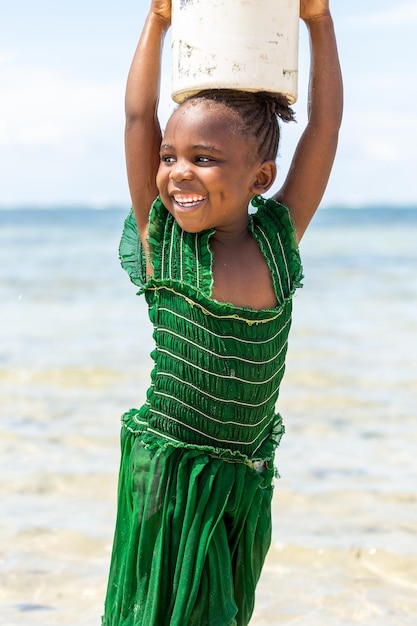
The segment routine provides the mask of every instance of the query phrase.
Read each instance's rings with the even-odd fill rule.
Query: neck
[[[220,244],[224,244],[230,246],[239,245],[246,240],[249,234],[248,225],[249,219],[247,214],[242,221],[238,224],[234,224],[233,227],[221,229],[216,229],[212,237],[211,241]]]

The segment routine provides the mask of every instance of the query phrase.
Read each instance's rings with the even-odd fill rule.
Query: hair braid
[[[222,104],[238,115],[239,121],[237,127],[238,132],[247,133],[255,139],[258,150],[258,156],[265,160],[275,160],[277,155],[280,135],[279,120],[286,122],[293,121],[295,117],[294,112],[288,104],[286,97],[280,94],[272,94],[265,92],[250,92],[228,89],[209,89],[190,96],[186,101],[202,100]]]

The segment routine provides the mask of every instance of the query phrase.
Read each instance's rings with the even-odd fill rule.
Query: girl
[[[253,610],[255,589],[270,542],[274,451],[284,431],[280,415],[274,411],[283,374],[291,316],[292,296],[303,275],[297,246],[324,193],[335,154],[342,109],[342,86],[333,26],[327,0],[301,0],[300,14],[309,31],[311,43],[311,70],[308,124],[297,147],[288,176],[279,192],[268,201],[262,197],[274,183],[279,134],[278,117],[287,122],[294,116],[284,100],[263,93],[250,94],[225,90],[203,92],[181,104],[172,115],[162,137],[157,118],[161,49],[170,21],[170,0],[153,0],[131,67],[126,90],[126,162],[133,209],[126,221],[120,248],[121,263],[146,299],[154,329],[154,366],[145,404],[124,414],[117,522],[103,624],[107,626],[247,626]],[[248,204],[253,203],[258,212],[248,215]]]

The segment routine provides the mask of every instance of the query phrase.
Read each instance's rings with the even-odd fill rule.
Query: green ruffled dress
[[[249,216],[249,228],[269,266],[278,303],[274,309],[253,310],[215,301],[211,296],[213,283],[210,238],[215,230],[194,234],[183,232],[158,197],[151,209],[148,243],[155,276],[146,280],[146,263],[132,211],[126,219],[119,255],[123,267],[145,296],[154,330],[153,370],[145,404],[141,408],[128,411],[122,418],[118,511],[103,624],[109,626],[247,626],[253,611],[255,589],[271,539],[271,504],[274,469],[274,452],[285,429],[275,408],[284,371],[294,290],[301,285],[302,270],[293,227],[286,207],[258,196],[252,202],[257,211]]]

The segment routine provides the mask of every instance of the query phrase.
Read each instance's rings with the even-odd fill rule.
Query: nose
[[[189,180],[193,178],[193,173],[192,169],[191,164],[188,160],[182,158],[180,159],[178,158],[171,166],[170,171],[170,175],[171,179],[175,182],[180,182],[184,180]]]

